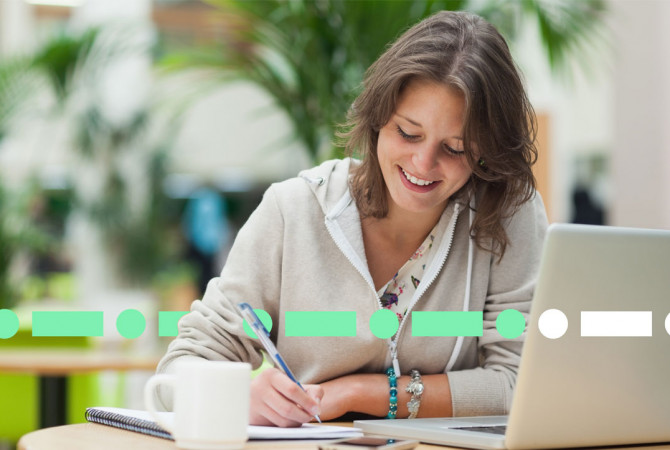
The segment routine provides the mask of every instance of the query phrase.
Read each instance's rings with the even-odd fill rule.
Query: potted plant
[[[133,55],[143,54],[150,59],[154,41],[136,37],[143,32],[123,25],[102,28],[92,28],[79,33],[62,33],[49,39],[32,54],[0,67],[0,138],[9,128],[22,103],[26,114],[41,117],[48,117],[66,127],[75,166],[70,167],[69,183],[72,191],[71,221],[87,228],[94,236],[94,246],[80,243],[74,253],[75,266],[84,267],[92,265],[81,258],[104,258],[106,269],[99,279],[89,280],[91,285],[107,289],[146,289],[157,272],[170,265],[177,256],[169,242],[169,228],[165,222],[178,222],[179,211],[163,192],[162,185],[165,176],[170,143],[178,131],[180,110],[155,101],[151,97],[117,121],[106,112],[103,96],[105,92],[104,76],[110,66]],[[26,239],[9,238],[7,213],[2,212],[0,223],[0,285],[6,280],[13,254],[8,250],[27,245]],[[54,101],[29,104],[22,100],[37,92]],[[6,198],[0,191],[0,212],[10,208]]]

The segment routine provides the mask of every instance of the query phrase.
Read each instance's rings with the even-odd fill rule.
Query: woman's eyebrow
[[[419,127],[422,128],[422,125],[419,123],[401,114],[396,113],[397,116],[400,117],[414,125]],[[463,138],[460,136],[452,136],[452,139],[463,141]]]
[[[422,127],[423,126],[419,123],[401,114],[396,113],[396,115],[400,117],[414,125],[420,127]]]

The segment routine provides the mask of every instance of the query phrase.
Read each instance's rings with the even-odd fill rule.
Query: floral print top
[[[410,302],[422,279],[425,269],[432,258],[432,252],[435,239],[435,229],[433,229],[416,251],[385,286],[382,287],[377,293],[384,308],[391,310],[396,313],[401,322],[408,309]]]

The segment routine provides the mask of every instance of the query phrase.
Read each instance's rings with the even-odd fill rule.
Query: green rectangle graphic
[[[185,315],[190,311],[159,311],[158,316],[159,323],[158,328],[158,335],[161,337],[173,337],[178,335],[178,321]]]
[[[103,336],[104,329],[103,322],[103,311],[32,311],[32,336],[52,337],[57,336],[87,336],[96,337]]]
[[[411,313],[412,315],[412,336],[448,337],[463,336],[483,336],[483,312],[479,311],[415,311]]]
[[[288,337],[356,337],[356,311],[289,311],[285,313],[285,335]]]

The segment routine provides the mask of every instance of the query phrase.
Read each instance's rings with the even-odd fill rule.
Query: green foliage
[[[551,68],[558,71],[569,69],[570,58],[574,56],[584,65],[588,66],[589,51],[594,52],[597,46],[603,42],[603,36],[604,26],[603,21],[606,10],[606,6],[603,0],[573,1],[555,1],[525,0],[518,2],[506,0],[514,6],[521,6],[525,14],[535,19],[539,30],[542,43],[546,51],[546,57]]]
[[[173,220],[168,202],[162,190],[162,184],[166,174],[166,161],[169,145],[178,130],[177,115],[169,117],[167,129],[156,133],[156,116],[166,120],[165,113],[149,102],[130,115],[121,123],[110,120],[100,106],[101,80],[105,70],[121,58],[151,50],[152,42],[142,38],[141,30],[126,27],[93,29],[76,37],[63,36],[48,44],[46,49],[38,55],[39,66],[43,68],[54,82],[54,89],[63,94],[60,98],[62,109],[69,116],[73,148],[86,161],[97,168],[102,188],[99,195],[93,198],[86,192],[75,191],[74,208],[85,215],[101,229],[108,256],[115,267],[119,282],[134,286],[146,286],[158,270],[168,263],[170,255],[166,244],[168,229],[165,222]],[[124,168],[125,160],[129,153],[142,154],[133,162],[140,165],[149,186],[148,192],[141,202],[141,212],[131,207],[133,197],[144,194],[132,191]]]
[[[549,65],[557,71],[564,70],[570,57],[579,55],[598,29],[605,9],[603,0],[576,1],[566,0],[415,0],[398,1],[378,0],[204,0],[221,13],[228,25],[221,41],[167,59],[170,63],[179,67],[198,65],[217,68],[224,77],[248,80],[266,91],[291,120],[295,138],[302,142],[313,162],[332,156],[332,138],[338,125],[344,122],[348,108],[358,92],[365,70],[384,51],[385,47],[410,26],[438,10],[469,10],[482,16],[497,27],[511,42],[517,37],[522,19],[529,17],[537,22]]]
[[[61,34],[49,40],[33,54],[4,58],[0,63],[0,143],[9,129],[11,120],[18,116],[21,111],[26,110],[36,95],[42,92],[47,81],[58,102],[62,104],[68,97],[75,71],[80,67],[89,55],[92,47],[99,34],[99,29],[91,29],[80,35],[73,35]]]
[[[170,241],[173,225],[179,223],[180,211],[175,202],[165,196],[162,189],[162,183],[165,177],[167,158],[165,152],[155,152],[152,157],[146,175],[150,182],[149,196],[144,210],[139,215],[131,213],[127,200],[128,196],[132,195],[121,177],[115,177],[106,190],[104,197],[89,207],[80,204],[78,208],[88,214],[103,230],[106,245],[118,268],[124,282],[130,285],[144,286],[150,281],[163,269],[170,266],[176,258],[175,249]]]
[[[76,295],[76,281],[73,273],[69,272],[52,272],[50,273],[43,273],[28,276],[18,284],[19,288],[19,297],[22,302],[38,301],[47,298],[52,298],[64,301],[71,301],[75,299]]]
[[[43,98],[53,97],[56,103],[35,105],[29,112],[34,116],[49,117],[66,124],[70,137],[71,149],[84,165],[97,168],[101,189],[99,195],[79,191],[75,182],[71,202],[65,214],[73,210],[84,215],[102,230],[103,239],[121,282],[131,285],[147,285],[159,269],[171,263],[167,259],[175,256],[169,246],[167,221],[175,221],[173,207],[162,191],[168,148],[178,130],[180,111],[171,111],[171,116],[150,100],[122,123],[110,120],[102,109],[103,83],[107,69],[127,56],[150,53],[152,42],[146,30],[124,25],[112,25],[107,27],[90,29],[81,33],[62,33],[48,40],[32,54],[23,58],[0,63],[0,139],[28,94],[41,94]],[[27,212],[13,206],[11,224],[19,220],[23,224],[20,233],[10,226],[8,196],[0,196],[0,306],[3,299],[15,299],[20,286],[9,278],[9,268],[17,251],[36,245],[38,238],[28,236],[31,218]],[[131,208],[132,200],[139,194],[130,190],[126,167],[129,154],[141,155],[132,159],[135,164],[142,164],[149,186],[142,208]],[[40,292],[39,285],[26,286],[26,292]],[[167,131],[158,129],[164,124]]]
[[[89,55],[94,44],[99,35],[99,30],[93,27],[80,35],[62,34],[49,40],[35,55],[32,60],[33,67],[47,76],[58,100],[62,102],[66,100],[69,94],[74,73],[83,63]]]
[[[297,135],[314,161],[330,156],[333,132],[336,126],[343,121],[347,110],[353,99],[366,69],[381,53],[387,44],[411,24],[431,13],[441,9],[460,9],[464,1],[346,1],[342,0],[324,1],[253,1],[208,0],[208,2],[227,15],[232,24],[225,42],[215,47],[215,55],[202,51],[194,55],[188,62],[209,64],[224,70],[230,76],[249,80],[268,92],[290,119]]]
[[[37,90],[39,84],[38,80],[30,70],[31,61],[25,57],[16,57],[12,58],[6,58],[0,61],[0,141],[1,143],[9,128],[11,120],[18,115],[22,108],[30,101]]]
[[[23,192],[12,192],[0,186],[0,309],[10,308],[18,301],[17,283],[11,277],[11,266],[15,256],[21,251],[28,252],[45,253],[54,243],[45,231],[37,227],[31,220],[31,209],[35,195],[35,190]]]

